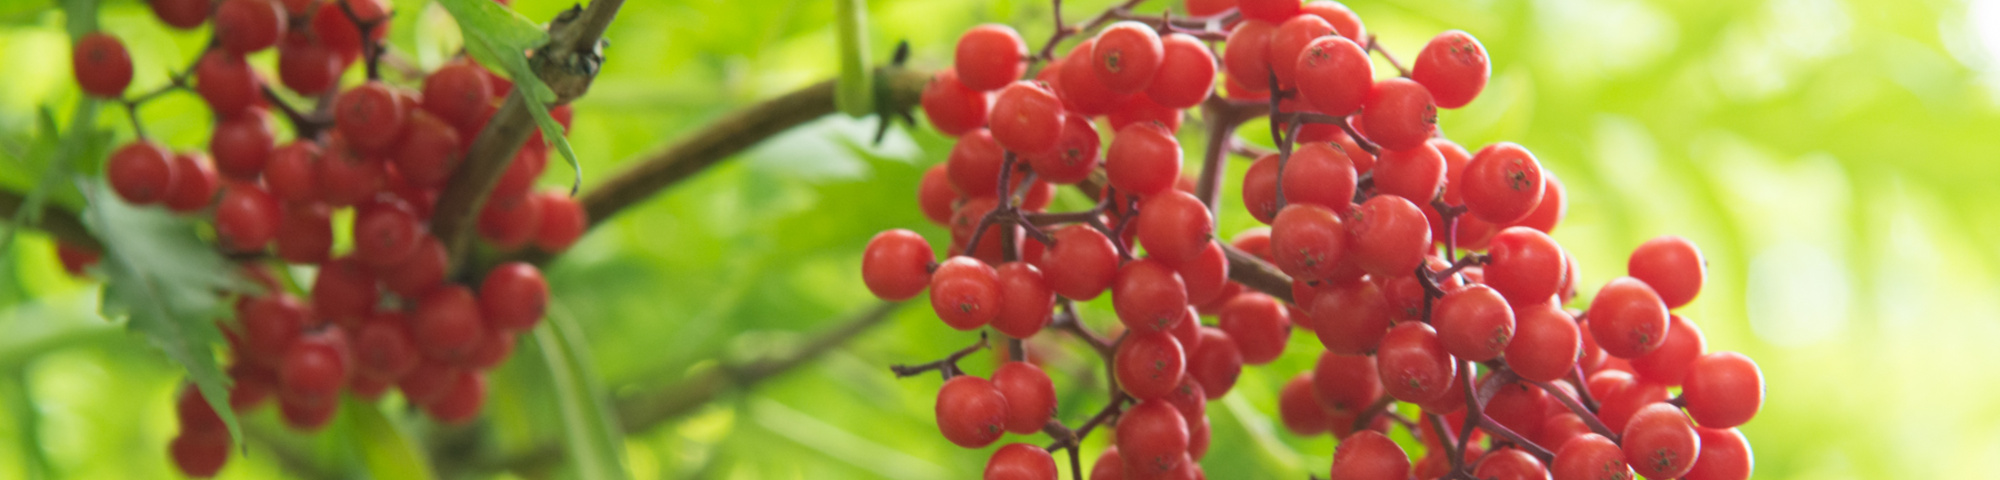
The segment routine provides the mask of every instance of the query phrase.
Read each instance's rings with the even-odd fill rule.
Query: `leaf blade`
[[[589,360],[587,345],[566,309],[552,308],[544,323],[533,331],[553,383],[564,425],[565,447],[579,477],[589,480],[631,478],[625,468],[623,453],[623,434],[613,416],[608,396]]]

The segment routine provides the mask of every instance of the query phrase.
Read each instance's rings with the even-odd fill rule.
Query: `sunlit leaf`
[[[383,415],[378,405],[359,401],[349,396],[342,406],[353,433],[354,447],[366,465],[370,476],[378,480],[428,480],[436,478],[420,446],[402,427]]]
[[[548,103],[556,100],[555,93],[534,73],[526,55],[528,51],[546,44],[549,40],[547,32],[512,10],[489,0],[440,0],[442,4],[459,23],[469,54],[480,63],[505,72],[529,101],[523,102],[532,114],[543,136],[568,162],[574,173],[573,190],[581,184],[581,167],[571,146],[565,137],[560,124],[555,121],[549,112]]]

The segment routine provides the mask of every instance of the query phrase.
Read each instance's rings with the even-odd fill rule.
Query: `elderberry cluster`
[[[146,138],[133,116],[139,138],[114,150],[103,169],[113,193],[134,205],[155,205],[212,223],[216,248],[244,261],[242,269],[263,288],[236,301],[234,321],[219,322],[232,354],[230,408],[251,410],[275,396],[284,422],[301,431],[319,430],[333,418],[344,392],[371,402],[395,386],[408,402],[442,422],[463,423],[476,417],[488,394],[486,373],[510,356],[519,335],[539,323],[548,302],[548,284],[535,266],[517,262],[495,266],[478,285],[449,280],[451,261],[446,245],[429,232],[433,207],[479,134],[513,87],[511,82],[464,58],[424,75],[420,89],[389,85],[374,72],[391,15],[382,0],[220,0],[150,0],[161,21],[182,30],[213,24],[214,41],[189,71],[158,92],[124,99],[131,77],[131,60],[119,39],[101,31],[80,38],[73,55],[74,75],[87,93],[134,107],[160,94],[187,88],[200,95],[217,119],[207,150],[174,150]],[[478,235],[500,251],[533,246],[552,253],[566,249],[582,235],[587,223],[582,206],[560,191],[533,192],[533,184],[547,163],[548,146],[537,132],[510,162],[478,217]],[[213,476],[227,460],[230,438],[218,416],[195,388],[185,388],[178,401],[181,433],[168,446],[177,467],[190,476]],[[281,85],[302,96],[321,96],[321,109],[308,113],[290,109],[244,56],[275,47]],[[271,259],[317,268],[304,294],[292,294],[263,261]],[[60,244],[58,254],[73,273],[82,274],[98,253]],[[276,107],[290,119],[294,138],[280,142],[267,109]],[[339,85],[340,76],[357,62],[366,64],[370,80],[347,88]],[[353,248],[335,252],[336,228],[348,232]],[[571,110],[560,105],[553,112],[566,129]],[[339,210],[352,210],[351,222],[335,222]]]
[[[1333,434],[1341,439],[1329,472],[1332,479],[1479,478],[1585,480],[1633,478],[1746,479],[1752,468],[1749,443],[1737,429],[1762,407],[1763,379],[1755,363],[1737,352],[1709,352],[1698,326],[1672,311],[1692,301],[1705,281],[1705,262],[1691,241],[1664,235],[1636,248],[1623,276],[1605,284],[1581,311],[1572,309],[1581,265],[1549,235],[1567,213],[1564,187],[1524,146],[1503,142],[1468,152],[1437,129],[1437,108],[1463,108],[1481,93],[1491,73],[1485,48],[1466,31],[1436,35],[1407,68],[1369,35],[1357,13],[1334,1],[1187,0],[1187,18],[1135,14],[1129,1],[1079,26],[1062,26],[1038,54],[1007,25],[980,25],[959,38],[953,68],[937,72],[920,97],[931,126],[959,138],[946,161],[926,171],[917,193],[923,214],[952,232],[945,260],[916,232],[892,229],[871,239],[861,264],[864,281],[878,298],[903,301],[925,293],[939,318],[958,331],[990,327],[1018,343],[1055,328],[1079,337],[1106,358],[1115,383],[1106,409],[1075,430],[1050,417],[1048,377],[1017,354],[988,380],[958,372],[953,363],[970,349],[934,365],[949,378],[937,399],[937,420],[946,438],[965,448],[985,448],[1006,433],[1050,435],[1050,447],[1011,443],[995,452],[986,469],[987,479],[1055,479],[1059,470],[1049,450],[1068,449],[1075,469],[1078,439],[1100,424],[1115,426],[1114,441],[1091,472],[1090,479],[1207,478],[1199,463],[1210,442],[1205,403],[1230,391],[1243,366],[1267,364],[1282,355],[1294,327],[1313,333],[1326,350],[1313,370],[1300,373],[1283,387],[1278,406],[1285,426],[1299,435]],[[1239,191],[1248,214],[1265,224],[1224,243],[1215,230],[1221,166],[1231,154],[1253,158]],[[1199,179],[1183,177],[1179,129],[1188,110],[1198,110],[1209,141]],[[1076,320],[1072,304],[1108,292],[1122,329],[1108,342]],[[1100,202],[1086,212],[1045,212],[1057,184],[1074,185]],[[1268,118],[1277,152],[1240,144],[1234,127],[1258,115]],[[1425,447],[1418,461],[1383,433],[1399,424]],[[1062,56],[1055,47],[1071,35],[1093,32]],[[1379,73],[1373,53],[1394,70]]]

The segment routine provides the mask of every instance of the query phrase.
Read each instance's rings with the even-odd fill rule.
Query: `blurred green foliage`
[[[1478,36],[1492,55],[1495,76],[1482,99],[1441,117],[1444,131],[1468,147],[1505,139],[1526,145],[1569,186],[1571,214],[1554,235],[1581,261],[1586,291],[1621,273],[1626,252],[1647,238],[1672,232],[1696,240],[1710,261],[1710,280],[1699,300],[1680,312],[1704,327],[1710,349],[1740,350],[1758,360],[1769,382],[1765,411],[1744,429],[1758,454],[1757,478],[1979,478],[2000,446],[2000,410],[1991,406],[2000,386],[2000,253],[1997,139],[2000,122],[2000,1],[1700,0],[1356,1],[1350,4],[1391,49],[1410,59],[1432,34],[1455,27]],[[594,232],[547,271],[558,304],[576,320],[601,383],[620,395],[660,388],[726,361],[782,351],[875,302],[857,280],[860,248],[878,230],[912,227],[942,245],[947,235],[921,218],[912,195],[923,167],[942,160],[950,141],[925,128],[894,130],[882,146],[869,146],[872,122],[832,116],[776,138],[649,201]],[[964,478],[976,474],[988,455],[942,442],[930,417],[937,378],[893,379],[886,365],[930,361],[974,341],[917,306],[823,358],[746,393],[729,394],[685,417],[626,437],[622,453],[636,478]],[[164,453],[183,370],[95,313],[100,287],[62,275],[46,236],[24,234],[0,256],[0,478],[161,478],[174,476]],[[589,96],[578,102],[571,138],[583,168],[585,187],[731,110],[836,74],[831,2],[630,1],[610,31],[609,61]],[[39,160],[42,110],[67,120],[80,96],[68,77],[65,17],[49,2],[0,3],[0,186],[21,191],[35,180],[9,174]],[[1215,478],[1293,478],[1327,470],[1333,441],[1295,437],[1274,424],[1277,387],[1310,365],[1319,348],[1309,335],[1295,335],[1291,353],[1271,365],[1247,369],[1233,394],[1210,405],[1215,447],[1204,464]],[[916,67],[948,67],[955,36],[977,22],[1009,22],[1038,47],[1051,28],[1048,2],[877,0],[868,3],[871,46],[910,40]],[[538,349],[527,343],[495,378],[479,451],[505,453],[564,437],[552,379]],[[268,407],[246,417],[256,441],[224,471],[224,478],[292,477],[276,452],[291,448],[313,470],[361,476],[362,454],[352,447],[372,422],[345,419],[316,437],[283,433]],[[135,91],[156,86],[200,49],[207,34],[168,31],[136,0],[105,0],[100,25],[126,39],[136,61]],[[1076,423],[1102,405],[1101,369],[1074,341],[1048,334],[1035,349],[1058,380],[1063,418]],[[462,43],[443,9],[420,0],[397,0],[392,43],[419,67],[438,66]],[[210,124],[197,97],[177,93],[143,109],[148,132],[178,148],[201,148]],[[423,438],[469,434],[407,418],[391,399],[389,421]],[[570,4],[552,0],[518,0],[515,9],[543,22]],[[1222,220],[1226,235],[1254,225],[1230,191]],[[122,112],[111,106],[96,123],[129,139]],[[1068,19],[1095,13],[1109,1],[1065,1]],[[992,356],[980,353],[965,364],[975,374],[990,372]],[[1084,311],[1092,324],[1114,323],[1105,304]],[[553,168],[544,186],[567,186],[569,174]],[[1254,126],[1242,134],[1256,142],[1269,136]],[[1058,205],[1085,204],[1068,191]]]

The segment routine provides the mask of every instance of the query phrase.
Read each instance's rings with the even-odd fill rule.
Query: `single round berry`
[[[138,141],[126,145],[113,152],[105,166],[105,175],[113,191],[127,202],[136,205],[142,205],[160,202],[168,196],[175,179],[176,170],[171,152],[162,145],[148,141]]]
[[[1328,352],[1321,355],[1314,367],[1312,381],[1314,397],[1324,408],[1349,414],[1359,414],[1379,400],[1383,392],[1375,356],[1339,354]]]
[[[983,473],[983,480],[1057,480],[1059,473],[1055,461],[1047,451],[1038,446],[1022,443],[1017,443],[1004,446],[994,452]]]
[[[1669,309],[1677,308],[1688,303],[1698,294],[1706,276],[1706,262],[1699,249],[1690,241],[1682,237],[1667,235],[1649,240],[1634,250],[1628,261],[1628,274],[1652,287]]]
[[[1543,191],[1544,176],[1540,165],[1533,155],[1520,145],[1508,141],[1487,146],[1471,157],[1464,171],[1451,181],[1460,185],[1465,205],[1472,214],[1489,223],[1504,225],[1512,223],[1530,214],[1540,202]]]
[[[317,143],[304,140],[295,140],[273,150],[264,166],[263,179],[273,195],[286,202],[311,202],[322,198],[319,174],[322,153]]]
[[[1668,314],[1658,295],[1643,282],[1629,277],[1621,277],[1608,282],[1592,300],[1589,311],[1591,333],[1599,346],[1612,356],[1627,359],[1636,358],[1651,352],[1663,343],[1668,332]]]
[[[1549,480],[1549,473],[1540,462],[1527,452],[1517,448],[1509,448],[1492,452],[1479,461],[1474,471],[1474,477],[1491,480]]]
[[[1120,320],[1129,330],[1145,332],[1162,332],[1171,330],[1175,323],[1183,320],[1187,301],[1185,285],[1179,274],[1162,262],[1148,258],[1127,263],[1120,268],[1111,285],[1114,308]]]
[[[918,194],[918,202],[926,219],[938,225],[948,225],[954,210],[953,204],[959,198],[948,178],[947,163],[939,163],[927,168],[919,183]]]
[[[1094,75],[1111,91],[1122,95],[1139,93],[1145,90],[1153,80],[1164,56],[1164,47],[1160,38],[1153,28],[1136,21],[1121,21],[1107,26],[1097,34],[1091,53]]]
[[[216,41],[223,49],[238,55],[244,55],[263,50],[277,44],[286,27],[286,12],[270,0],[223,0],[216,8],[214,16],[214,34]]]
[[[1253,162],[1245,174],[1241,191],[1243,206],[1256,220],[1267,225],[1273,222],[1278,213],[1277,189],[1280,182],[1278,154],[1270,154],[1259,158]]]
[[[1051,321],[1056,294],[1048,287],[1041,270],[1028,262],[1007,262],[997,269],[1001,300],[998,314],[991,322],[995,329],[1012,338],[1025,339],[1037,333]]]
[[[1477,97],[1488,81],[1491,69],[1484,47],[1472,35],[1460,30],[1452,30],[1440,34],[1432,39],[1417,56],[1412,67],[1411,78],[1428,90],[1440,108],[1453,109],[1463,107]]]
[[[1367,55],[1359,45],[1347,38],[1336,36],[1320,36],[1306,44],[1292,57],[1272,57],[1275,64],[1290,64],[1296,73],[1299,92],[1308,103],[1321,112],[1331,115],[1346,115],[1361,109],[1371,90],[1373,70]]]
[[[1056,415],[1057,399],[1053,384],[1045,372],[1039,367],[1027,362],[1007,362],[993,372],[991,382],[1008,401],[1006,427],[1008,431],[1019,434],[1034,434]]]
[[[1233,388],[1241,372],[1244,363],[1242,354],[1234,339],[1218,328],[1210,327],[1200,327],[1200,340],[1195,348],[1189,355],[1186,363],[1187,374],[1200,384],[1208,399],[1213,400],[1220,398]]]
[[[1624,429],[1621,441],[1626,460],[1637,474],[1650,478],[1677,478],[1688,472],[1692,467],[1700,448],[1700,439],[1684,414],[1672,405],[1664,403],[1653,403],[1636,412]]]
[[[355,257],[364,264],[379,269],[387,269],[409,258],[415,251],[424,233],[423,223],[413,213],[398,205],[390,204],[372,204],[358,210],[353,226],[353,238]]]
[[[284,356],[278,370],[282,397],[294,401],[312,405],[336,403],[340,389],[347,382],[350,371],[341,341],[330,338],[326,333],[303,336],[290,347]]]
[[[487,397],[489,387],[486,376],[483,372],[463,371],[452,379],[449,389],[430,402],[422,404],[424,411],[434,418],[445,424],[458,425],[467,423],[476,418]]]
[[[1315,15],[1330,23],[1340,36],[1358,42],[1367,38],[1366,31],[1358,14],[1340,2],[1329,0],[1313,0],[1305,3],[1301,8],[1301,13]]]
[[[1094,124],[1087,116],[1071,114],[1065,117],[1062,130],[1056,146],[1053,150],[1037,154],[1028,154],[1021,156],[1028,162],[1041,180],[1054,183],[1072,184],[1087,180],[1100,162],[1101,139]]]
[[[402,137],[395,147],[390,160],[404,179],[418,186],[431,187],[442,187],[451,176],[462,159],[461,144],[457,129],[442,119],[424,110],[411,110]]]
[[[1333,421],[1327,408],[1320,405],[1312,389],[1313,372],[1301,372],[1285,384],[1280,391],[1278,405],[1280,419],[1287,429],[1299,436],[1314,436],[1325,432],[1330,429]]]
[[[1516,309],[1514,313],[1516,322],[1515,334],[1505,351],[1506,364],[1522,377],[1531,381],[1546,382],[1567,376],[1573,369],[1582,344],[1580,329],[1571,316],[1553,304],[1541,303]]]
[[[1291,323],[1286,310],[1277,300],[1267,295],[1253,293],[1240,295],[1223,307],[1218,316],[1218,327],[1236,341],[1246,364],[1261,365],[1274,361],[1283,353],[1291,334]]]
[[[1193,108],[1209,97],[1213,89],[1217,66],[1211,50],[1192,35],[1173,33],[1162,38],[1163,56],[1152,81],[1145,90],[1146,96],[1161,106],[1176,109]]]
[[[164,23],[176,29],[189,30],[197,28],[208,20],[212,5],[209,0],[147,0],[156,16]]]
[[[939,391],[935,408],[935,416],[942,434],[951,442],[965,448],[982,448],[992,443],[1004,434],[1009,404],[1002,391],[988,380],[968,375],[960,375],[946,381]]]
[[[931,281],[930,264],[936,259],[933,250],[924,238],[912,231],[901,229],[893,229],[877,234],[869,243],[864,252],[862,271],[864,282],[873,294],[885,300],[898,301],[910,299],[921,293]]]
[[[132,81],[133,69],[131,57],[122,42],[118,38],[102,32],[90,32],[78,40],[71,53],[73,74],[84,92],[98,97],[119,98]]]
[[[202,210],[213,202],[220,188],[220,179],[212,162],[207,155],[198,151],[187,151],[174,155],[173,182],[169,187],[163,202],[168,208],[178,213],[187,214]]]
[[[1229,300],[1235,296],[1230,291],[1229,260],[1220,243],[1215,241],[1205,242],[1195,257],[1177,267],[1187,291],[1187,298],[1191,305],[1206,305]]]
[[[1240,85],[1254,92],[1264,92],[1270,89],[1272,62],[1290,59],[1274,59],[1269,56],[1270,44],[1278,23],[1290,18],[1290,15],[1272,20],[1247,19],[1236,25],[1226,38],[1223,53],[1223,65],[1226,72],[1235,85]],[[1309,79],[1314,74],[1308,74]]]
[[[1431,326],[1420,322],[1403,322],[1391,328],[1384,337],[1376,353],[1378,371],[1386,393],[1399,400],[1411,402],[1426,402],[1448,393],[1457,365]]]
[[[261,107],[249,107],[238,116],[224,119],[216,124],[209,143],[209,148],[220,170],[233,178],[250,179],[266,167],[275,149],[276,143],[269,116]]]
[[[169,454],[176,467],[185,475],[198,478],[214,477],[227,462],[231,446],[230,437],[226,434],[192,434],[182,433],[174,437],[169,443]]]
[[[1154,478],[1171,471],[1184,459],[1189,445],[1190,433],[1185,420],[1171,404],[1163,399],[1141,400],[1124,412],[1118,421],[1115,439],[1123,465],[1124,472],[1129,476],[1135,475],[1139,478]]]
[[[194,73],[195,84],[194,89],[220,118],[235,118],[260,101],[260,81],[242,57],[219,49],[207,52],[196,65]],[[222,165],[225,174],[233,174],[228,165]]]
[[[1134,123],[1118,130],[1105,153],[1105,164],[1108,182],[1121,193],[1149,196],[1169,190],[1180,177],[1182,151],[1178,141],[1167,128],[1155,123]]]
[[[367,322],[356,334],[354,345],[357,373],[372,378],[390,381],[398,380],[417,368],[423,360],[416,346],[412,341],[405,325],[408,321],[399,313],[380,315],[374,320]]]
[[[1114,361],[1114,370],[1120,387],[1135,398],[1143,400],[1167,397],[1179,385],[1185,372],[1186,354],[1179,342],[1171,333],[1162,331],[1145,332],[1136,331],[1128,336],[1119,344]]]
[[[215,226],[219,243],[227,250],[235,252],[251,252],[261,250],[275,238],[281,215],[280,206],[275,198],[253,185],[237,183],[227,187],[217,204],[215,216]]]
[[[1375,82],[1364,100],[1360,119],[1368,138],[1384,148],[1394,150],[1414,148],[1431,138],[1437,128],[1437,112],[1430,93],[1414,81],[1398,77]]]
[[[1631,480],[1635,478],[1632,468],[1626,464],[1623,452],[1618,444],[1600,435],[1589,433],[1569,440],[1560,446],[1550,466],[1553,479],[1566,480]]]
[[[929,286],[931,302],[934,312],[948,325],[959,330],[971,330],[986,325],[999,315],[1002,298],[997,272],[991,267],[971,257],[955,256],[942,263],[932,274]]]
[[[430,358],[449,361],[463,358],[472,352],[485,332],[485,323],[480,315],[478,302],[474,295],[465,287],[453,285],[435,289],[421,298],[412,317],[411,333],[419,348]]]
[[[1045,279],[1051,290],[1064,297],[1075,300],[1092,300],[1109,288],[1120,271],[1118,263],[1119,259],[1116,248],[1105,235],[1088,226],[1079,224],[1065,227],[1054,232],[1055,244],[1044,253],[1041,264]]]
[[[504,330],[518,332],[532,328],[545,314],[549,298],[548,284],[538,269],[532,265],[520,262],[509,262],[496,267],[488,273],[481,285],[479,293],[481,315],[495,327]]]
[[[1411,149],[1382,151],[1373,171],[1376,190],[1380,193],[1400,196],[1420,204],[1427,204],[1440,193],[1439,188],[1444,185],[1446,178],[1446,165],[1444,157],[1432,143],[1427,142]]]
[[[1214,222],[1207,207],[1196,196],[1175,189],[1145,198],[1141,203],[1137,226],[1139,243],[1144,246],[1149,256],[1170,265],[1177,266],[1186,264],[1201,254],[1213,238]]]
[[[1006,25],[989,23],[974,27],[961,36],[956,46],[954,69],[965,86],[980,91],[997,90],[1018,79],[1025,73],[1027,49],[1026,43],[1013,28]]]
[[[1563,249],[1550,237],[1540,231],[1525,227],[1509,227],[1494,235],[1488,245],[1488,259],[1483,270],[1486,282],[1513,304],[1523,305],[1547,301],[1555,295],[1562,284],[1566,271]]]
[[[1481,362],[1495,358],[1505,352],[1515,333],[1516,320],[1505,299],[1492,289],[1484,285],[1473,285],[1447,294],[1435,302],[1432,320],[1447,351],[1457,357],[1470,361]]]
[[[1092,52],[1096,43],[1094,37],[1078,43],[1067,56],[1057,60],[1058,76],[1058,89],[1068,108],[1077,115],[1095,116],[1110,113],[1126,95],[1113,92],[1097,77]]]
[[[1316,142],[1301,144],[1295,149],[1285,163],[1280,181],[1283,187],[1284,199],[1287,204],[1305,204],[1322,206],[1338,213],[1347,213],[1353,201],[1356,182],[1356,173],[1350,158],[1340,148],[1328,143]]]
[[[454,61],[440,67],[425,78],[422,85],[421,108],[453,125],[461,126],[476,123],[485,115],[490,104],[494,100],[486,74],[481,66],[469,61]]]
[[[1733,429],[1696,428],[1701,445],[1694,465],[1682,478],[1686,480],[1746,480],[1750,477],[1754,467],[1754,457],[1749,443],[1739,430]]]
[[[1345,480],[1399,480],[1408,478],[1411,463],[1406,453],[1393,441],[1379,432],[1371,430],[1363,430],[1343,438],[1335,450],[1330,478]]]
[[[409,113],[394,88],[378,81],[372,81],[343,92],[336,98],[333,109],[335,126],[353,146],[363,152],[386,153],[399,137]]]
[[[920,96],[920,103],[930,124],[941,133],[955,136],[962,135],[985,125],[991,100],[986,93],[969,87],[960,82],[958,74],[954,70],[946,69],[936,73],[926,85]]]
[[[1347,223],[1350,248],[1348,258],[1362,270],[1377,277],[1389,277],[1410,273],[1424,262],[1425,254],[1431,248],[1432,232],[1422,210],[1410,200],[1394,195],[1376,195],[1354,210]]]
[[[1006,154],[989,129],[978,129],[959,137],[947,159],[949,179],[959,195],[966,197],[998,197],[999,178]]]
[[[1347,230],[1339,215],[1333,210],[1322,206],[1306,204],[1287,205],[1272,222],[1271,245],[1275,266],[1298,281],[1313,282],[1336,277],[1347,248]]]
[[[1059,142],[1063,128],[1065,114],[1063,105],[1054,92],[1044,84],[1034,81],[1017,81],[1002,89],[994,101],[988,123],[993,139],[1003,148],[1014,153],[1047,153],[1053,151]]]
[[[296,31],[287,34],[277,45],[279,79],[284,86],[303,95],[317,95],[336,87],[340,76],[347,66],[336,52],[305,33]]]
[[[1692,364],[1706,349],[1705,339],[1699,328],[1682,316],[1670,314],[1668,332],[1665,340],[1660,347],[1644,355],[1629,360],[1635,376],[1644,381],[1671,386],[1682,385]]]
[[[589,226],[589,215],[578,201],[560,190],[551,190],[535,194],[533,198],[540,204],[541,221],[534,240],[536,247],[546,252],[556,253],[566,250],[575,244],[582,236]]]
[[[1714,352],[1695,358],[1682,389],[1688,413],[1705,428],[1730,428],[1741,425],[1753,418],[1762,405],[1764,394],[1764,381],[1760,370],[1751,359],[1737,352]]]

